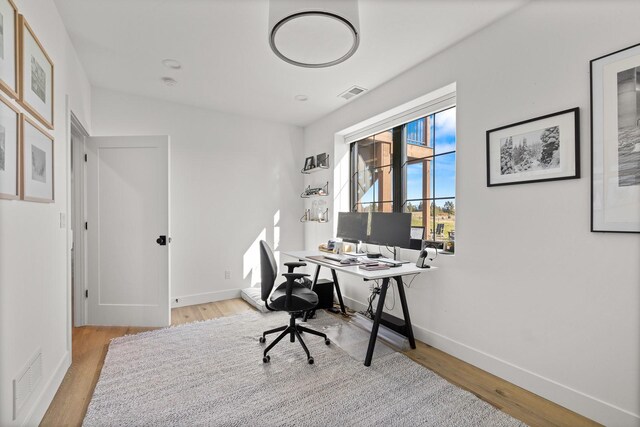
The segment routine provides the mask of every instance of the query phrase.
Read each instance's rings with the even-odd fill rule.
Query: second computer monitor
[[[409,248],[411,235],[411,213],[391,213],[373,212],[371,215],[370,234],[367,242],[375,244],[393,247]]]
[[[338,216],[337,237],[341,238],[345,241],[357,243],[363,241],[367,241],[368,235],[368,213],[346,212],[339,212]]]

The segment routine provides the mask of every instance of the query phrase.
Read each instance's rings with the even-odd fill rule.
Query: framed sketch
[[[23,114],[21,116],[21,157],[22,161],[21,200],[41,202],[54,202],[54,138],[48,134],[34,121]]]
[[[579,178],[579,108],[574,108],[486,131],[487,179],[487,187],[495,186]]]
[[[327,168],[328,166],[328,157],[327,153],[321,153],[316,156],[316,167]]]
[[[591,231],[640,233],[640,44],[627,48],[590,61],[591,87],[591,170],[592,174],[591,191],[592,210],[591,215]]]
[[[12,0],[0,0],[0,90],[4,91],[8,96],[14,99],[18,99],[18,68],[17,63],[18,41],[18,27],[17,23],[18,17],[17,8]]]
[[[7,199],[19,199],[20,193],[20,164],[19,160],[20,146],[20,129],[19,114],[18,110],[0,96],[0,198]]]
[[[18,21],[20,46],[19,53],[19,102],[27,111],[49,129],[53,129],[54,107],[54,68],[53,63],[23,16],[19,14]]]
[[[316,168],[315,167],[315,157],[313,156],[311,156],[306,158],[304,168],[305,171]]]

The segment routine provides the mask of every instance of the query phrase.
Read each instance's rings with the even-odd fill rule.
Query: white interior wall
[[[60,214],[64,213],[68,218],[67,158],[69,133],[67,126],[66,97],[69,96],[70,107],[86,128],[90,130],[90,85],[52,0],[15,0],[18,9],[26,18],[53,61],[55,69],[54,98],[54,159],[55,203],[50,204],[16,201],[0,200],[0,426],[37,425],[46,410],[71,362],[70,345],[70,290],[67,278],[68,265],[67,250],[70,241],[67,228],[60,225]],[[13,397],[12,382],[39,348],[42,352],[43,369],[42,378],[16,420],[12,421],[13,409]]]
[[[322,173],[331,181],[333,208],[348,207],[348,147],[334,141],[336,132],[451,83],[457,82],[457,221],[455,256],[441,256],[434,264],[442,268],[418,277],[407,292],[416,337],[447,352],[595,420],[610,425],[640,425],[640,237],[636,234],[590,233],[589,60],[639,42],[638,20],[640,3],[629,1],[536,1],[305,128],[305,156],[327,151],[334,154],[335,171]],[[485,130],[577,106],[580,110],[582,179],[491,188],[486,187]],[[310,250],[334,235],[335,215],[330,224],[305,224],[305,246]],[[353,305],[367,301],[368,284],[341,275],[343,293]],[[404,256],[415,259],[418,253],[406,250]],[[401,316],[398,301],[391,313]],[[305,185],[319,177],[305,178]]]
[[[303,229],[299,219],[302,214],[300,168],[302,156],[303,134],[300,128],[125,94],[99,88],[92,88],[93,136],[167,134],[171,137],[171,256],[172,302],[174,307],[225,299],[239,296],[239,290],[260,282],[258,241],[264,237],[277,251],[303,247]],[[225,271],[231,271],[230,279],[225,279]]]

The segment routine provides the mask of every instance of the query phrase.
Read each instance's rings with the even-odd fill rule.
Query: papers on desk
[[[391,269],[390,265],[386,263],[382,263],[374,262],[375,263],[371,263],[363,265],[360,268],[363,270],[369,271],[382,270]]]

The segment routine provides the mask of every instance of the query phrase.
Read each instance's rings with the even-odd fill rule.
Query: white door
[[[91,137],[86,139],[87,155],[87,225],[88,273],[88,323],[95,325],[166,326],[170,325],[169,225],[169,136],[119,136],[115,137]]]

